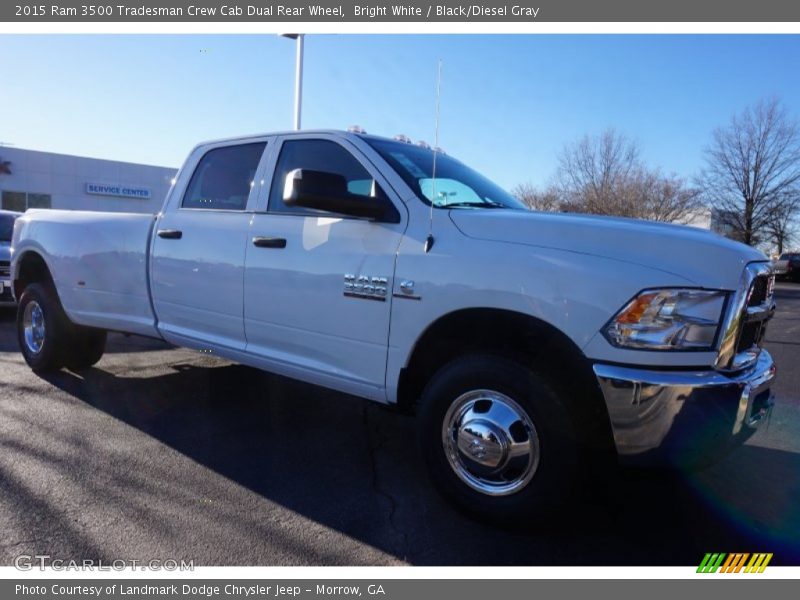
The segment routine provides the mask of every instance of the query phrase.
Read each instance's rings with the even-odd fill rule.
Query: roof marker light
[[[348,132],[363,135],[367,133],[365,129],[358,125],[351,125],[347,130]]]

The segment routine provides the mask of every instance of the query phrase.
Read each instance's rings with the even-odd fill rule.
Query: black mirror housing
[[[288,206],[295,206],[361,218],[389,222],[399,222],[399,215],[390,201],[377,193],[372,197],[359,196],[348,191],[346,178],[334,173],[304,169],[294,169],[286,175],[283,193],[283,202]],[[374,189],[379,189],[376,183]]]

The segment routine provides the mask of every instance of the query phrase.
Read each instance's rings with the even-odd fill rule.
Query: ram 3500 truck
[[[193,149],[157,215],[30,210],[15,223],[12,274],[18,306],[18,338],[24,358],[35,371],[88,368],[102,357],[107,330],[150,336],[416,413],[422,451],[436,487],[465,508],[491,517],[510,518],[542,514],[570,497],[585,468],[598,456],[611,454],[628,460],[683,462],[702,460],[746,438],[770,412],[775,368],[769,353],[761,348],[767,322],[773,313],[773,279],[766,259],[759,251],[699,229],[616,218],[532,212],[489,180],[444,153],[425,146],[353,132],[311,131],[272,134],[204,143]]]

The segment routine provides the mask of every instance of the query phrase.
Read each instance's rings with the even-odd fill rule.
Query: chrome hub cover
[[[531,481],[538,466],[540,454],[540,444],[538,435],[530,417],[520,405],[508,396],[492,390],[473,390],[461,395],[452,403],[445,416],[442,431],[443,445],[449,464],[458,477],[472,489],[491,496],[508,495],[519,491]]]
[[[462,424],[458,430],[457,439],[457,446],[460,453],[467,459],[489,469],[496,469],[504,463],[508,451],[509,441],[502,429],[483,419],[474,419]]]
[[[30,353],[35,354],[40,353],[44,344],[45,334],[45,323],[43,311],[37,301],[31,301],[25,307],[23,315],[23,335],[26,346]]]

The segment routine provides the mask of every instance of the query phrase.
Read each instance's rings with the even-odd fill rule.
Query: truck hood
[[[760,251],[700,228],[651,222],[633,219],[559,213],[545,213],[529,211],[476,209],[452,209],[449,214],[457,228],[466,236],[478,239],[554,249],[602,257],[661,270],[681,277],[698,286],[722,289],[733,289],[738,285],[744,266],[750,262],[767,260]]]

